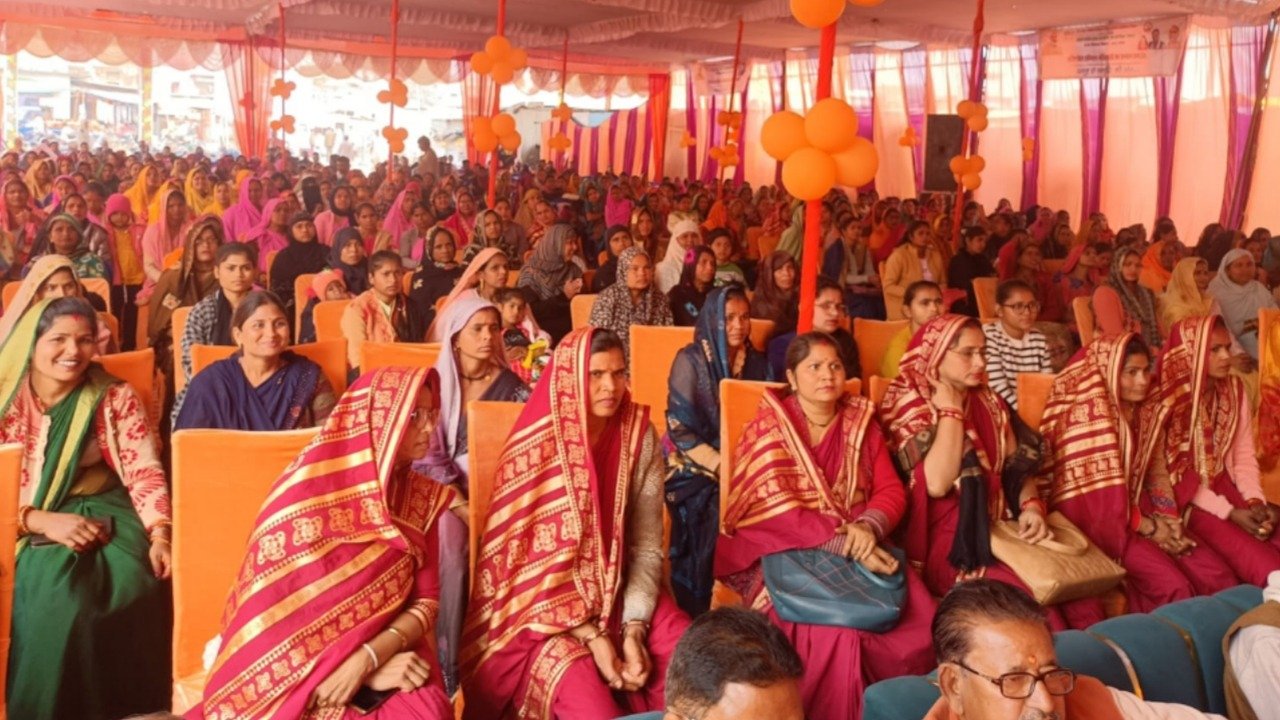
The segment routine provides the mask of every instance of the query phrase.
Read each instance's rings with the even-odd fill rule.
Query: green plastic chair
[[[1129,661],[1137,675],[1139,687],[1134,690],[1148,701],[1178,703],[1205,710],[1207,706],[1203,677],[1199,665],[1192,657],[1193,647],[1189,638],[1185,639],[1180,628],[1168,621],[1151,615],[1133,614],[1109,619],[1095,624],[1089,629],[1090,633],[1110,641]]]
[[[1095,678],[1111,687],[1131,692],[1134,690],[1132,679],[1122,660],[1111,647],[1097,637],[1087,632],[1076,630],[1068,630],[1055,633],[1054,644],[1059,664],[1080,674]]]
[[[1262,603],[1262,591],[1260,587],[1249,584],[1244,584],[1215,593],[1214,597],[1235,606],[1243,612],[1248,612]]]
[[[877,682],[864,690],[863,720],[921,720],[940,697],[940,692],[937,686],[926,677],[920,676],[905,676]]]
[[[1158,608],[1152,614],[1181,628],[1190,638],[1203,680],[1207,702],[1207,710],[1212,713],[1226,714],[1223,681],[1225,665],[1222,648],[1222,641],[1228,628],[1238,619],[1242,612],[1238,607],[1214,597],[1195,597]]]

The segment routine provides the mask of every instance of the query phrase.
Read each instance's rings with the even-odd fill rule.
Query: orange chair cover
[[[361,373],[366,373],[379,368],[394,366],[423,367],[433,367],[441,351],[441,343],[386,343],[365,341],[361,346],[359,352]]]
[[[107,372],[132,386],[139,395],[145,408],[153,410],[155,366],[155,354],[151,349],[145,349],[99,356],[97,360]],[[152,417],[153,425],[159,418]]]
[[[633,401],[651,407],[650,418],[660,436],[666,431],[665,415],[668,403],[669,389],[668,382],[671,368],[678,351],[693,342],[694,332],[693,327],[664,327],[633,325],[630,329],[631,363],[632,370],[630,384]]]
[[[1017,375],[1017,385],[1018,413],[1021,419],[1038,432],[1047,403],[1049,393],[1055,376],[1051,374],[1041,373],[1022,373]]]
[[[7,669],[11,639],[11,620],[14,590],[15,556],[17,537],[17,514],[19,493],[18,482],[22,460],[22,447],[16,444],[0,446],[0,699],[6,696]],[[7,716],[4,703],[0,701],[0,720],[4,720]]]
[[[908,325],[907,320],[881,321],[855,318],[853,324],[853,333],[858,350],[861,369],[863,387],[871,387],[871,376],[877,373],[889,344],[895,335]]]
[[[307,304],[309,299],[307,294],[317,273],[305,273],[295,278],[294,286],[293,290],[294,294],[295,310],[294,325],[294,341],[297,342],[301,328],[301,320],[303,311]]]
[[[340,326],[342,315],[351,300],[336,300],[332,301],[323,301],[317,304],[313,310],[313,320],[316,331],[316,337],[318,341],[345,339]]]
[[[597,296],[596,294],[589,294],[581,293],[572,298],[570,305],[572,328],[576,330],[586,327],[589,321],[591,311]],[[585,283],[583,287],[587,287]]]
[[[182,339],[191,307],[184,307],[174,310],[171,315],[172,351],[174,358],[173,368],[175,397],[185,386],[188,379],[183,371],[182,362]]]
[[[467,405],[468,429],[485,428],[484,432],[468,432],[468,439],[470,496],[469,500],[470,558],[471,568],[475,567],[479,544],[491,502],[495,474],[502,451],[510,434],[524,407],[524,403],[480,401],[473,401]]]

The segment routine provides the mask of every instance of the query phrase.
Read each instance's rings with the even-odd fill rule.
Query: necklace
[[[824,423],[819,423],[815,422],[806,415],[806,420],[809,425],[815,428],[820,429],[824,429],[828,427],[833,423],[835,419],[834,415],[830,418]]]
[[[492,370],[481,375],[475,376],[471,376],[461,373],[459,373],[462,379],[472,382],[486,381],[492,376]]]

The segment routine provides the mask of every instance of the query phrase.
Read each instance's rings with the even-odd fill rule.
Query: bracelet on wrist
[[[963,423],[965,420],[965,416],[963,412],[955,408],[946,407],[948,408],[939,408],[937,411],[938,419],[949,418],[957,420]]]
[[[1033,497],[1025,500],[1020,504],[1020,510],[1024,511],[1033,508],[1038,510],[1042,516],[1048,516],[1047,508],[1043,500],[1038,497]]]
[[[590,643],[599,638],[604,636],[605,632],[599,628],[595,628],[595,632],[581,639],[580,642],[583,647],[589,647]]]
[[[1155,534],[1157,529],[1157,525],[1155,520],[1151,518],[1143,518],[1143,520],[1148,520],[1151,524],[1150,532],[1143,532],[1141,528],[1141,520],[1137,531],[1138,535],[1143,538],[1148,539],[1152,538]]]
[[[29,515],[35,508],[31,505],[26,505],[19,508],[17,515],[17,524],[20,535],[29,535],[33,534],[27,523],[27,519]]]
[[[371,661],[370,672],[377,670],[380,665],[380,661],[376,652],[369,643],[363,643],[361,646],[367,653]]]
[[[400,643],[400,652],[403,652],[407,648],[409,644],[407,636],[397,628],[393,626],[390,626],[385,629],[399,639]]]

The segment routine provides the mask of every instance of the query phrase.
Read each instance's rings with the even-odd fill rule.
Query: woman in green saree
[[[112,720],[129,714],[163,709],[169,702],[169,661],[170,605],[164,581],[170,576],[170,503],[155,438],[137,393],[93,363],[98,319],[91,306],[78,297],[39,302],[22,317],[0,350],[0,443],[20,443],[25,449],[20,481],[19,529],[7,698],[8,716],[28,720]]]

